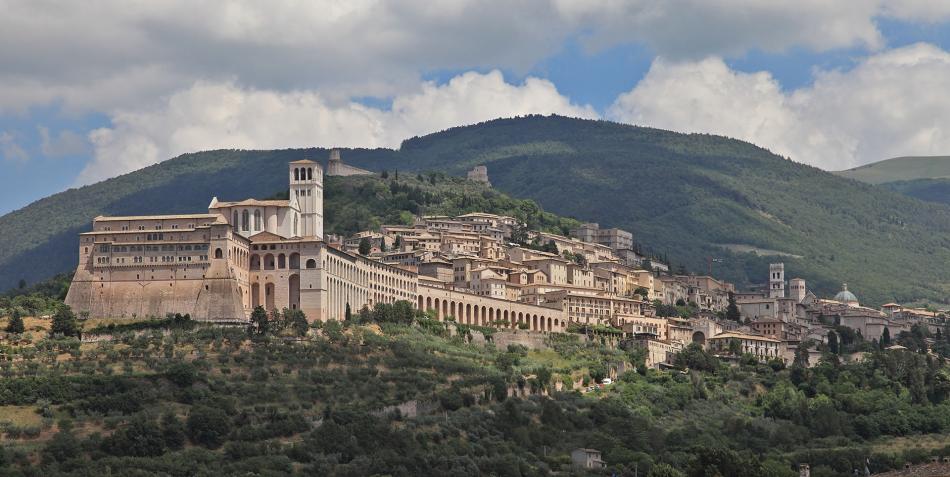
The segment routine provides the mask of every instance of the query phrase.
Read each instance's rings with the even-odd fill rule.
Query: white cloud
[[[23,164],[29,160],[29,156],[25,150],[18,144],[15,136],[7,131],[0,131],[0,153],[5,161],[17,164]]]
[[[589,44],[595,47],[634,41],[649,44],[660,56],[679,59],[696,59],[711,55],[725,56],[740,55],[751,49],[770,51],[783,51],[792,46],[803,46],[818,51],[851,47],[879,48],[884,43],[873,18],[881,12],[881,0],[850,0],[845,2],[822,0],[777,1],[771,0],[670,0],[664,1],[562,0],[557,2],[561,10],[589,25],[593,25],[586,36]]]
[[[235,1],[226,3],[179,0],[131,3],[114,0],[91,2],[0,1],[3,11],[0,23],[0,113],[25,110],[34,105],[60,102],[67,110],[107,112],[150,105],[152,100],[190,87],[195,81],[232,82],[246,88],[277,91],[318,90],[327,101],[341,103],[358,96],[390,97],[416,90],[423,72],[499,68],[525,73],[544,59],[560,51],[566,40],[580,35],[592,49],[630,42],[647,44],[663,57],[678,59],[741,55],[753,48],[778,52],[797,45],[820,51],[850,47],[878,48],[884,45],[874,19],[882,15],[903,18],[946,18],[950,12],[924,0],[777,1],[771,0],[628,0],[532,0],[513,2],[498,0],[461,0],[446,2],[369,0],[294,2]]]
[[[40,148],[45,157],[54,158],[81,155],[90,151],[90,145],[86,138],[76,132],[68,130],[62,130],[57,134],[52,135],[47,127],[43,126],[37,127],[40,138]]]
[[[506,116],[555,113],[581,117],[597,117],[592,107],[574,105],[546,80],[529,78],[519,85],[508,84],[499,71],[485,74],[470,72],[457,76],[444,85],[424,83],[418,92],[394,97],[391,110],[377,109],[353,102],[337,105],[314,91],[281,92],[243,88],[231,82],[200,82],[188,89],[171,95],[159,107],[124,111],[114,114],[112,127],[95,130],[89,136],[95,147],[94,159],[82,172],[76,182],[85,184],[137,169],[185,152],[218,148],[277,148],[325,146],[397,147],[403,139],[452,127]]]
[[[721,59],[711,58],[699,61],[674,63],[658,59],[637,86],[617,99],[608,114],[612,119],[687,132],[711,132],[750,141],[798,161],[829,169],[842,169],[877,160],[904,155],[946,154],[950,149],[950,96],[941,93],[950,79],[950,54],[929,44],[918,44],[870,56],[848,71],[818,71],[813,86],[785,93],[768,72],[746,73],[731,70]]]

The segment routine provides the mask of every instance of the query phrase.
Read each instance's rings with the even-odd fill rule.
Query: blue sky
[[[45,11],[31,2],[13,2],[0,23],[0,173],[0,215],[51,194],[125,173],[188,151],[223,147],[254,148],[312,146],[395,146],[405,137],[497,117],[538,112],[602,118],[689,132],[711,132],[749,140],[798,161],[838,170],[898,155],[950,154],[950,99],[940,86],[950,80],[950,8],[928,2],[860,0],[843,7],[813,0],[798,2],[726,1],[714,7],[698,0],[674,0],[660,7],[635,0],[627,4],[538,0],[517,4],[460,1],[447,6],[412,1],[395,4],[319,2],[303,7],[280,4],[268,9],[251,2],[234,2],[222,10],[194,8],[187,2],[171,2],[142,11],[107,2],[92,8],[69,6]]]

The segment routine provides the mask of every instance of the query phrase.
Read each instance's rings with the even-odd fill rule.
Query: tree
[[[838,336],[833,330],[829,330],[827,335],[829,351],[834,354],[839,354],[839,347]]]
[[[259,305],[253,309],[250,319],[251,323],[251,331],[258,334],[265,334],[269,329],[269,320],[268,315],[264,307]]]
[[[306,336],[309,330],[309,323],[304,313],[300,310],[292,310],[291,313],[292,317],[291,321],[291,325],[295,332],[299,336]]]
[[[18,310],[14,309],[11,316],[10,320],[5,330],[10,333],[23,333],[25,330],[25,326],[23,321]]]
[[[394,246],[395,250],[400,250],[402,245],[402,237],[401,235],[397,235],[395,239]]]
[[[734,338],[729,340],[729,350],[732,355],[737,356],[741,355],[741,342],[737,339]]]
[[[349,303],[348,301],[345,305],[345,321],[350,322],[352,319],[352,311]]]
[[[59,305],[52,318],[52,324],[50,332],[51,335],[74,336],[79,337],[81,330],[77,322],[76,317],[68,305]]]
[[[225,441],[231,429],[231,423],[229,418],[225,412],[221,409],[207,406],[195,406],[188,415],[186,426],[188,437],[194,443],[210,448],[216,448],[221,446]]]
[[[186,436],[185,431],[185,427],[181,420],[175,415],[171,413],[165,413],[161,419],[161,430],[165,447],[172,450],[181,449],[184,445]]]
[[[684,473],[669,465],[665,463],[660,463],[653,466],[650,471],[647,475],[647,477],[685,477]]]
[[[198,378],[198,374],[196,366],[189,362],[180,362],[170,366],[166,372],[165,375],[167,379],[176,385],[183,388],[191,386]]]
[[[881,345],[882,349],[890,344],[891,338],[889,330],[887,327],[885,327],[882,334],[881,341]]]
[[[381,238],[380,241],[380,251],[383,252],[387,252],[388,248],[387,249],[386,243],[384,238]]]
[[[728,296],[728,304],[726,312],[726,319],[737,322],[739,322],[741,318],[741,315],[737,306],[734,293],[730,292]]]
[[[384,170],[381,172],[381,176],[384,180],[385,179],[389,177],[388,171]]]
[[[64,462],[79,457],[81,450],[81,445],[72,432],[68,427],[59,431],[46,445],[43,450],[43,459],[44,463],[51,462]]]
[[[102,446],[103,450],[117,456],[124,456],[147,457],[160,455],[164,452],[165,439],[160,428],[151,420],[142,418],[135,418],[126,427],[117,431],[103,441]]]
[[[371,243],[367,237],[362,237],[359,243],[358,250],[358,254],[365,256],[369,254],[371,250]]]

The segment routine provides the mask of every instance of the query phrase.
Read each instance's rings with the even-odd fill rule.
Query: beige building
[[[728,352],[732,341],[738,341],[741,354],[751,354],[761,359],[768,359],[777,358],[782,359],[785,355],[784,344],[779,340],[773,338],[736,331],[732,331],[719,334],[708,339],[708,346],[711,351],[721,353]]]

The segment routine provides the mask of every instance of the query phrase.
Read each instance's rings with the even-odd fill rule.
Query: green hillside
[[[719,136],[678,133],[601,121],[534,116],[492,121],[407,140],[399,150],[344,150],[343,161],[372,170],[399,171],[403,177],[434,170],[460,176],[473,165],[487,164],[493,187],[514,197],[533,199],[550,212],[631,230],[647,251],[668,255],[675,266],[705,272],[706,257],[723,258],[713,272],[741,285],[764,282],[768,263],[778,258],[745,252],[750,249],[780,253],[789,275],[805,277],[811,289],[823,295],[833,294],[844,281],[866,304],[919,300],[947,302],[950,273],[943,265],[950,259],[950,209],[792,162],[751,144]],[[324,160],[326,149],[270,151],[217,151],[189,154],[108,181],[52,196],[0,218],[0,240],[9,245],[0,250],[0,288],[11,287],[22,277],[32,282],[75,266],[75,233],[88,227],[91,217],[101,214],[203,211],[214,194],[223,200],[268,196],[286,187],[286,162],[306,157]],[[332,215],[332,194],[328,187],[328,217]]]
[[[836,172],[834,174],[872,184],[880,184],[899,181],[910,181],[918,179],[931,179],[950,178],[950,156],[910,156],[889,159],[843,171]]]
[[[0,380],[0,475],[7,476],[392,476],[507,476],[795,477],[798,463],[809,463],[814,477],[844,476],[870,459],[869,470],[876,473],[946,455],[950,445],[950,376],[944,362],[916,352],[927,331],[903,341],[908,351],[880,351],[857,337],[841,351],[870,350],[867,360],[850,364],[829,353],[813,369],[774,360],[764,363],[747,354],[732,367],[693,344],[674,358],[675,371],[646,369],[642,348],[619,349],[575,334],[548,334],[543,349],[530,350],[518,344],[502,345],[501,331],[445,324],[413,308],[407,301],[358,312],[351,320],[316,323],[308,330],[290,313],[273,317],[266,329],[226,328],[195,323],[184,317],[116,324],[84,322],[87,336],[99,332],[98,340],[82,343],[76,337],[49,337],[50,320],[27,319],[28,333],[0,336],[6,357]],[[602,471],[571,470],[570,452],[580,447],[600,450],[608,468]],[[950,344],[941,339],[933,347],[944,356]],[[57,314],[61,323],[75,318],[62,309]],[[614,382],[593,387],[609,376]],[[0,317],[0,330],[10,321]]]

